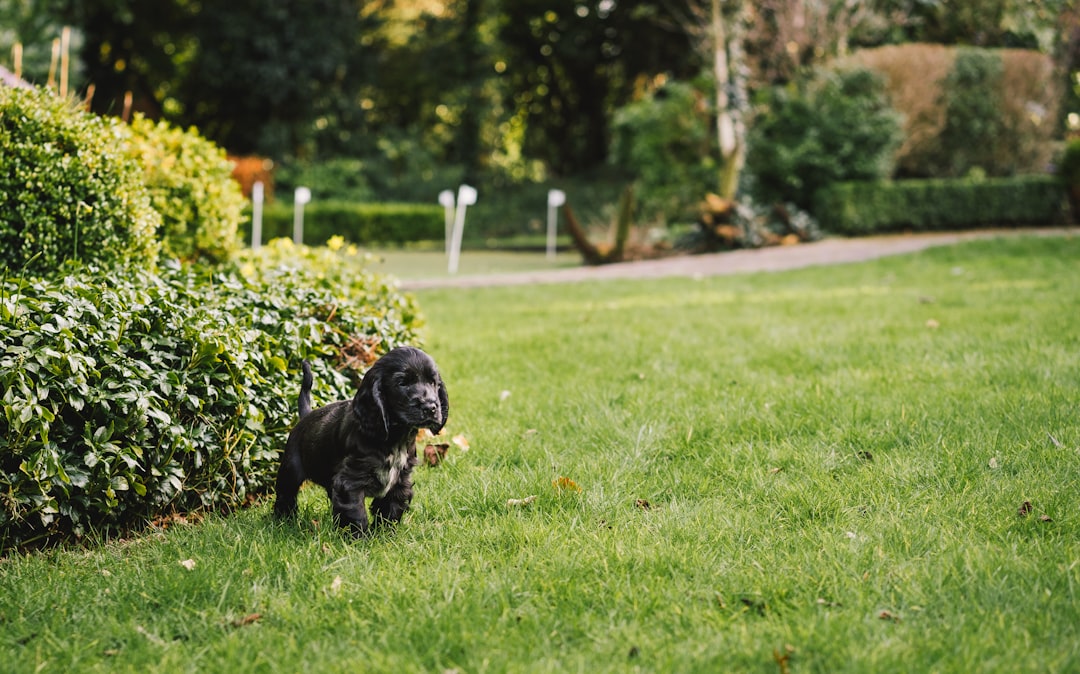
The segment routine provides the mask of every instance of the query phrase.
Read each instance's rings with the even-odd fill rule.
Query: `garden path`
[[[915,252],[933,247],[980,239],[1025,235],[1046,236],[1075,236],[1080,230],[1074,227],[1062,228],[993,229],[972,231],[904,234],[851,238],[829,238],[803,244],[755,249],[744,249],[708,254],[675,256],[659,259],[619,263],[592,267],[584,266],[552,270],[472,275],[402,281],[401,287],[406,290],[445,287],[473,287],[574,282],[619,279],[642,279],[675,276],[698,277],[769,271],[780,271],[815,266],[858,262],[888,256]]]

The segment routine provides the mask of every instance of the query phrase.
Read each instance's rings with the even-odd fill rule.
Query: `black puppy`
[[[369,526],[364,497],[372,497],[371,512],[374,522],[397,523],[408,508],[413,495],[411,472],[417,463],[415,441],[419,428],[427,428],[437,434],[447,422],[448,398],[444,384],[433,360],[421,349],[399,346],[380,358],[365,375],[353,399],[329,404],[313,411],[311,405],[312,376],[308,363],[304,361],[302,385],[298,403],[300,420],[290,433],[283,455],[277,479],[274,513],[280,517],[295,514],[297,492],[306,479],[325,487],[331,501],[333,513],[338,523],[358,534],[367,533]]]

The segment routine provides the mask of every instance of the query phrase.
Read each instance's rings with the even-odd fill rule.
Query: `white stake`
[[[565,204],[566,198],[565,192],[557,189],[552,189],[548,191],[547,248],[547,259],[552,260],[556,259],[557,209]]]
[[[252,187],[252,219],[251,246],[252,250],[257,250],[261,247],[262,225],[262,214],[264,198],[264,184],[260,181],[255,181]]]
[[[468,185],[462,184],[459,188],[457,198],[457,207],[453,227],[451,247],[448,263],[448,273],[456,274],[458,269],[465,217],[467,206],[475,204],[478,196],[476,189]]]
[[[300,245],[303,243],[303,215],[304,205],[311,201],[311,193],[309,188],[305,187],[297,187],[294,194],[294,225],[293,240],[295,244]]]

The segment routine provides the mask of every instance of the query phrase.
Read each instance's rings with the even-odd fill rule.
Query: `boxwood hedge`
[[[1061,222],[1065,214],[1065,189],[1059,177],[1046,175],[1027,175],[1008,178],[980,178],[851,182],[835,183],[818,191],[815,196],[814,214],[824,230],[835,233],[859,235],[902,230],[917,231],[1002,226],[1050,225]]]
[[[340,201],[313,201],[304,208],[304,243],[322,245],[332,237],[339,236],[350,242],[363,245],[382,244],[401,244],[418,241],[442,240],[445,235],[445,218],[443,208],[437,204],[389,203],[360,203]],[[290,204],[276,203],[263,210],[262,241],[277,237],[293,237],[294,207]],[[245,226],[245,237],[250,240],[250,219]]]
[[[105,266],[135,265],[149,267],[155,263],[159,244],[155,235],[162,218],[152,207],[138,166],[122,153],[128,130],[118,121],[81,112],[72,101],[57,97],[46,90],[0,87],[0,266],[33,274],[52,273],[69,259]]]
[[[365,360],[355,358],[358,343],[376,353],[416,339],[417,316],[412,300],[396,291],[394,286],[337,259],[335,266],[315,272],[307,266],[328,263],[301,249],[291,256],[309,264],[245,264],[223,272],[166,265],[156,274],[140,270],[126,274],[89,270],[56,281],[0,278],[0,551],[77,537],[91,530],[106,535],[145,524],[149,520],[174,511],[235,508],[267,490],[275,474],[278,453],[294,420],[300,359],[313,359],[322,400],[348,397]]]

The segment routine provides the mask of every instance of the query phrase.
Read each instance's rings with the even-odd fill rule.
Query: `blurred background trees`
[[[1051,66],[1054,103],[1025,99],[1016,115],[987,117],[982,108],[1016,104],[1007,92],[988,102],[964,98],[963,87],[1022,80],[1011,64],[975,49],[929,64],[950,80],[950,100],[934,103],[938,127],[963,152],[939,168],[943,177],[982,168],[989,176],[1024,171],[1026,165],[978,142],[978,128],[999,136],[1021,116],[1040,116],[1060,139],[1068,112],[1077,110],[1075,73],[1080,65],[1080,19],[1075,0],[658,0],[281,0],[0,0],[0,63],[12,69],[13,44],[22,44],[21,72],[29,80],[43,84],[50,76],[52,42],[63,25],[73,26],[71,83],[96,112],[120,115],[129,109],[185,127],[193,126],[235,155],[263,155],[275,161],[283,185],[328,165],[349,173],[347,190],[384,199],[433,199],[437,191],[460,180],[501,188],[580,179],[595,183],[643,181],[643,198],[652,189],[663,203],[642,206],[660,214],[686,214],[688,202],[716,189],[722,167],[716,130],[717,100],[739,114],[746,127],[795,110],[775,108],[817,95],[814,82],[830,81],[820,73],[867,49],[918,42],[986,49],[1030,49]],[[921,175],[939,164],[907,158],[913,113],[896,102],[911,94],[899,85],[910,80],[885,70],[902,66],[865,59],[853,65],[874,69],[884,80],[883,94],[905,117],[900,156],[867,162]],[[892,132],[882,126],[884,137],[866,138],[870,146],[896,149]],[[716,49],[726,58],[727,74],[717,93]],[[1029,164],[1046,156],[1014,148]],[[758,147],[756,162],[777,149]],[[925,83],[927,91],[942,91],[937,80]]]

